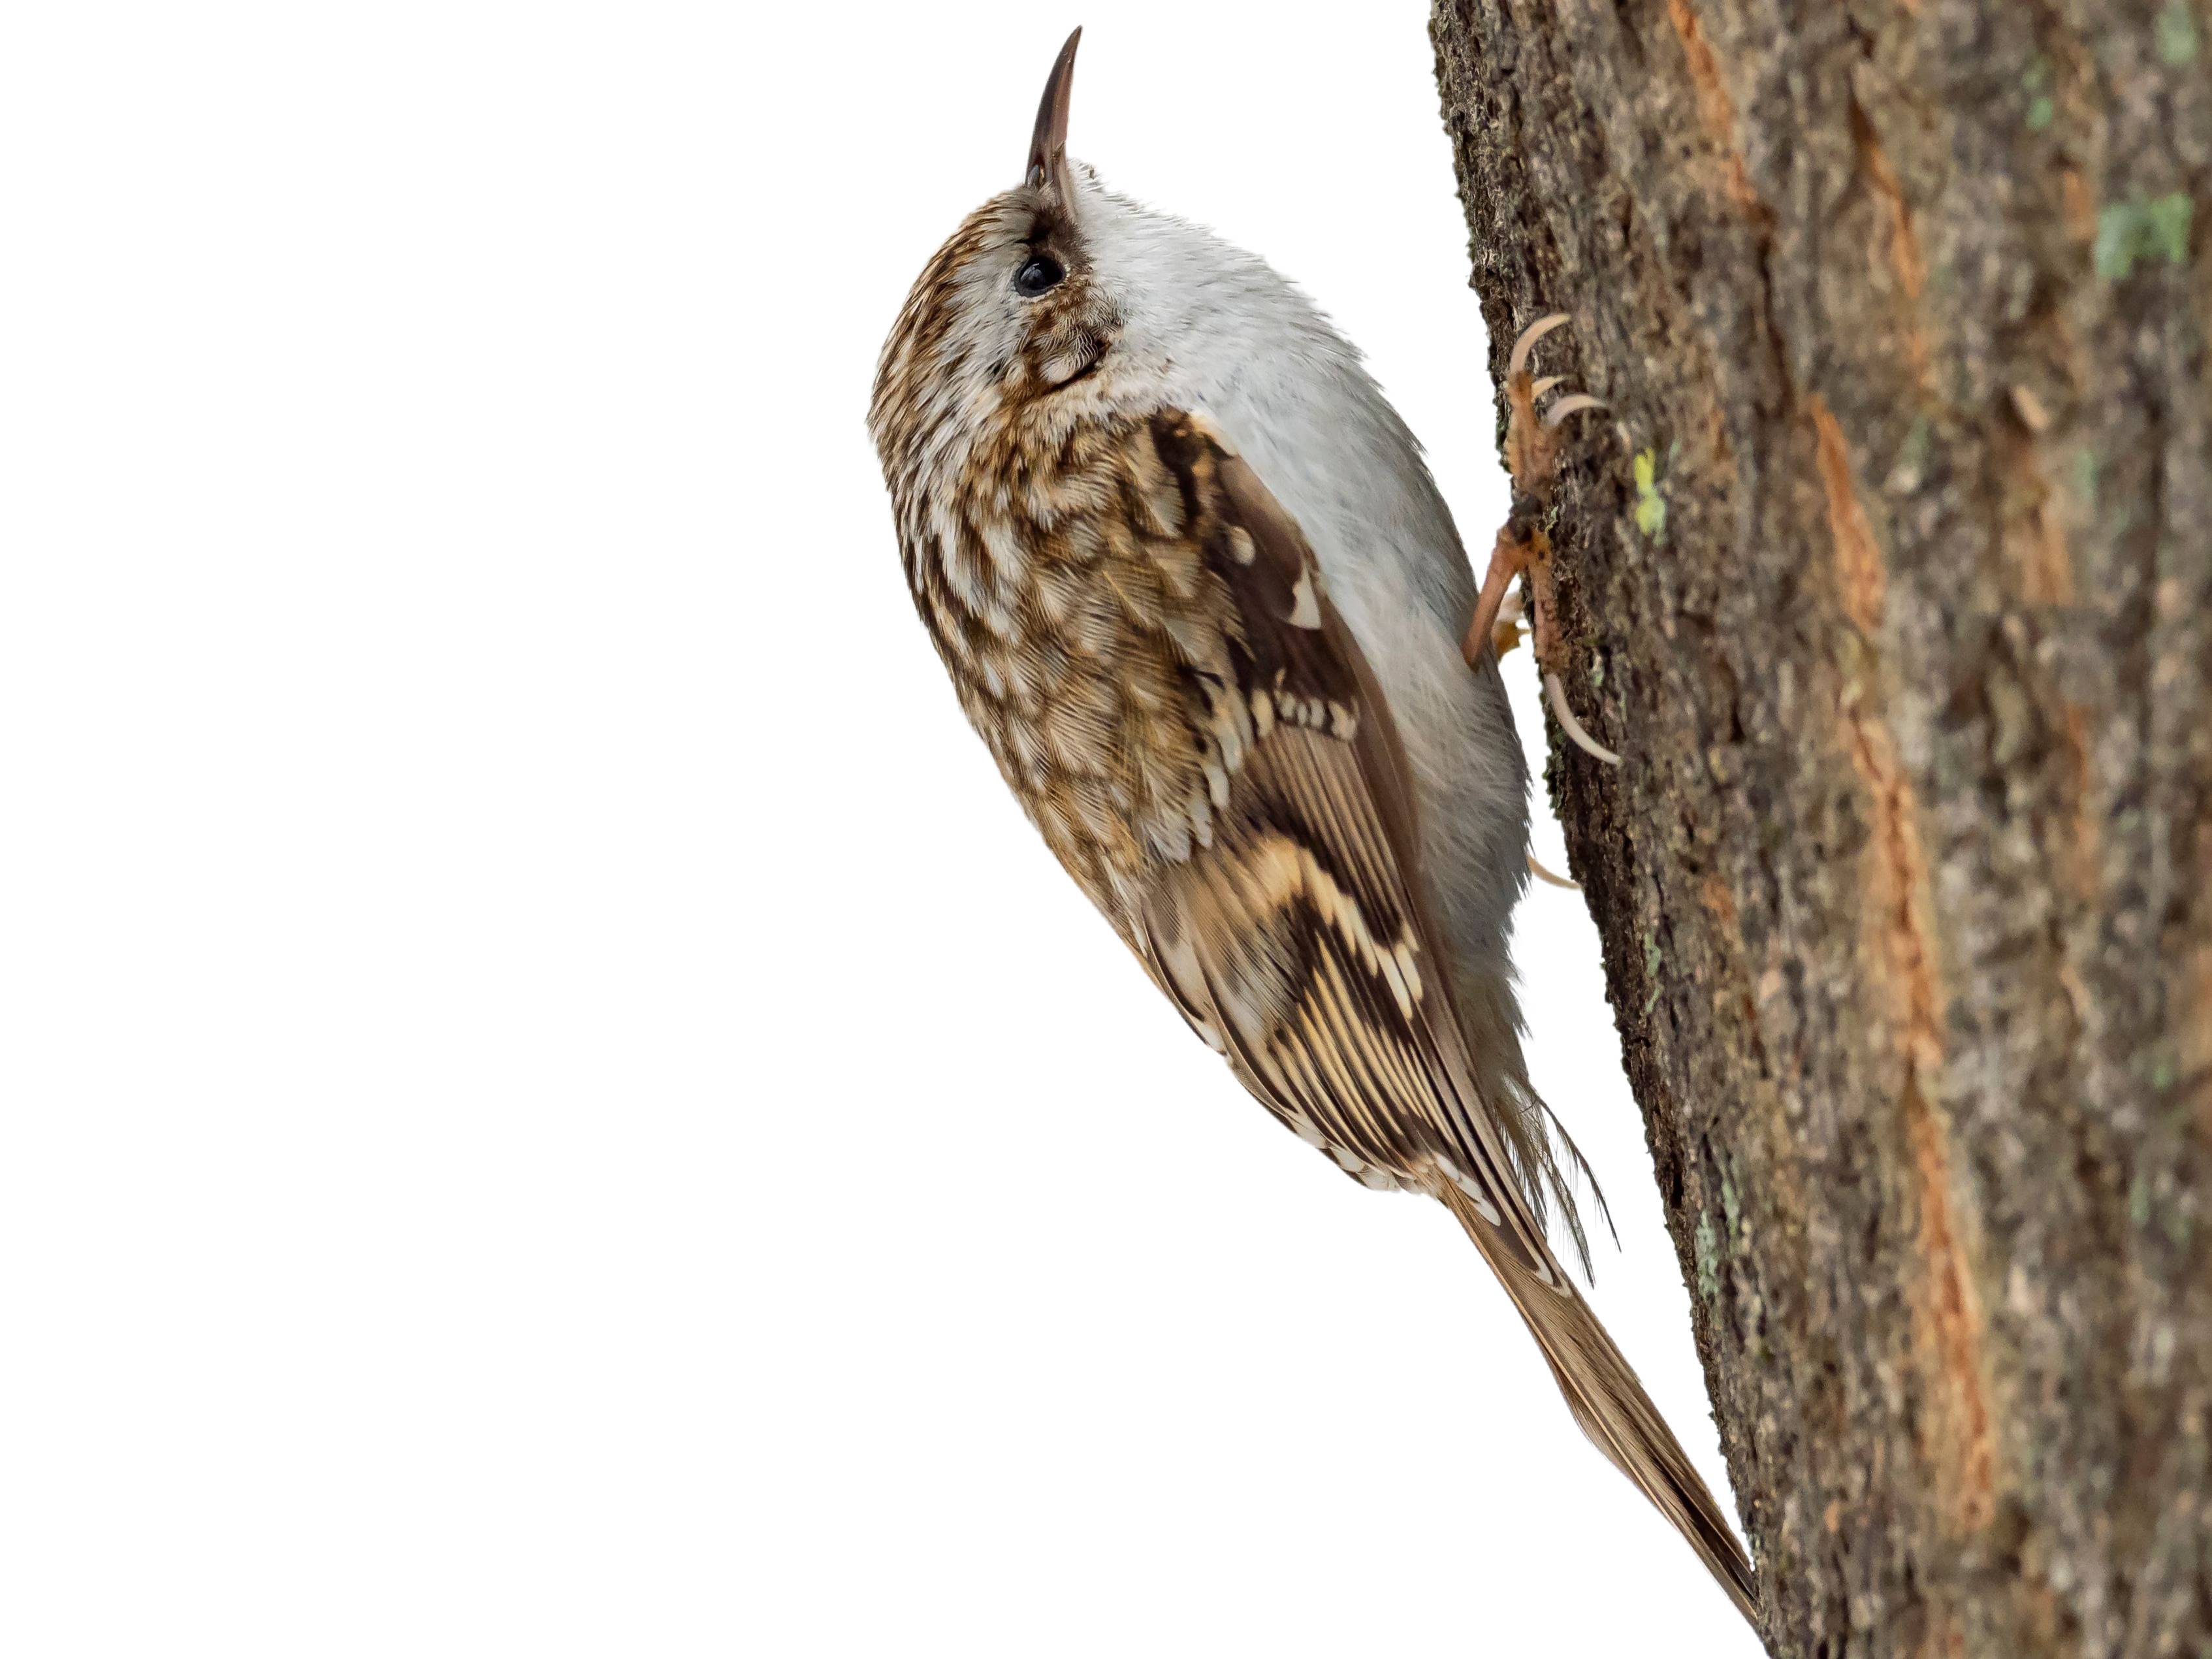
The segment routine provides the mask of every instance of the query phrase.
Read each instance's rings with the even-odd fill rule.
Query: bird
[[[1458,1218],[1532,1334],[1579,1426],[1680,1533],[1747,1620],[1759,1619],[1753,1570],[1711,1493],[1568,1273],[1561,1250],[1589,1263],[1575,1194],[1589,1168],[1529,1082],[1509,951],[1510,918],[1528,880],[1528,781],[1495,657],[1468,625],[1496,613],[1499,580],[1479,586],[1419,445],[1346,339],[1305,295],[1258,258],[1112,191],[1066,149],[1078,28],[1051,67],[1020,180],[966,217],[915,279],[880,352],[868,415],[912,599],[969,718],[1035,829],[1183,1019],[1273,1115],[1365,1187],[1429,1195]],[[1524,341],[1513,355],[1516,431],[1534,412]],[[1548,459],[1540,433],[1508,447]]]

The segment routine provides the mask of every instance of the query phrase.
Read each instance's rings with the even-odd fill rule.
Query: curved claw
[[[1507,377],[1509,380],[1524,372],[1533,347],[1546,335],[1571,320],[1569,313],[1557,313],[1545,317],[1528,325],[1516,340],[1510,355]]]
[[[1581,884],[1552,872],[1540,863],[1533,854],[1524,854],[1528,871],[1539,879],[1555,887],[1574,891],[1583,891]]]
[[[1571,740],[1587,753],[1607,765],[1617,768],[1620,764],[1620,755],[1599,743],[1582,726],[1568,702],[1559,675],[1555,672],[1547,672],[1544,678],[1547,697],[1553,713]]]
[[[1576,393],[1561,399],[1547,411],[1544,416],[1544,423],[1548,429],[1557,429],[1570,416],[1588,410],[1604,410],[1609,407],[1604,401],[1589,394]]]
[[[1540,378],[1534,382],[1530,389],[1532,398],[1540,398],[1560,383],[1565,376],[1555,374]]]

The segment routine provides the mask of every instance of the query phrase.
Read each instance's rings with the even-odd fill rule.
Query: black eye
[[[1020,268],[1016,276],[1016,288],[1024,297],[1036,297],[1054,288],[1064,279],[1065,270],[1058,262],[1048,256],[1040,255],[1031,258]]]

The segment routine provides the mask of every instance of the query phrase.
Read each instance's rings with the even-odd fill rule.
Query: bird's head
[[[923,443],[949,426],[973,429],[998,410],[1058,394],[1101,368],[1122,331],[1124,309],[1098,257],[1100,219],[1126,207],[1102,191],[1088,168],[1069,161],[1066,137],[1079,27],[1055,59],[1041,101],[1022,179],[971,214],[930,260],[911,290],[879,359],[869,424],[888,466],[898,450]]]

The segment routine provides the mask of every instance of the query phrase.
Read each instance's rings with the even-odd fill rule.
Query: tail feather
[[[1681,1534],[1747,1620],[1758,1626],[1758,1597],[1752,1566],[1721,1510],[1628,1364],[1595,1316],[1555,1267],[1552,1284],[1541,1281],[1481,1216],[1472,1200],[1447,1182],[1440,1194],[1489,1262],[1540,1346],[1571,1412],[1584,1432]]]

